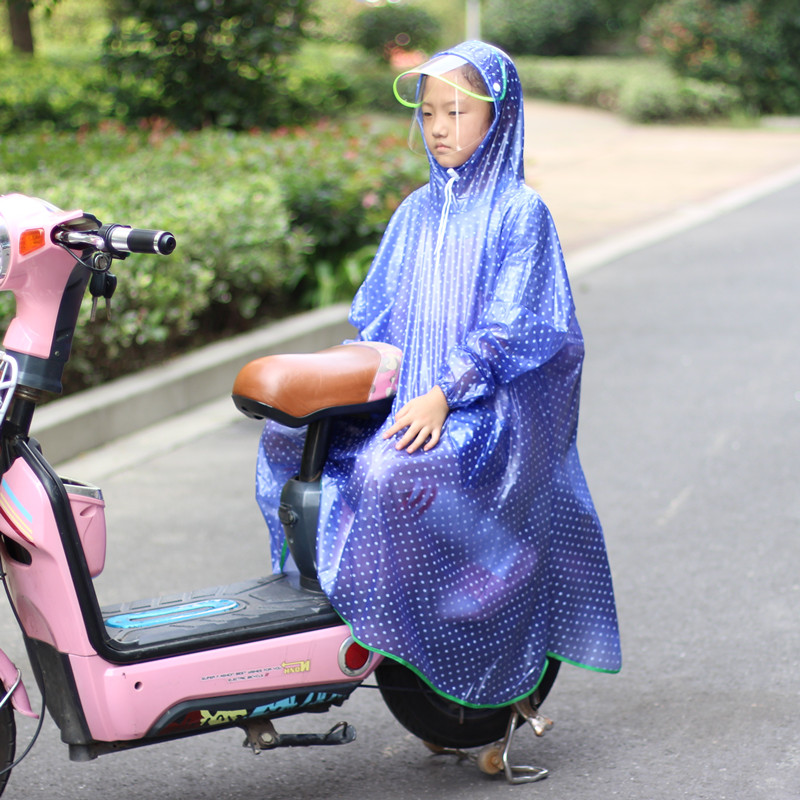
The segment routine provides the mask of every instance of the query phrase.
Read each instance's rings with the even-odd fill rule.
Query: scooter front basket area
[[[0,428],[1,428],[18,383],[18,377],[19,373],[16,359],[3,351],[0,351]]]

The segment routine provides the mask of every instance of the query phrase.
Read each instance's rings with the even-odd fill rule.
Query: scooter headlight
[[[4,282],[11,260],[11,241],[8,228],[2,215],[0,215],[0,283]]]

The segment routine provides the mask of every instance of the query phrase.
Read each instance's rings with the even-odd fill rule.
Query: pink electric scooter
[[[57,475],[29,431],[38,401],[60,390],[85,289],[95,298],[110,298],[117,283],[110,265],[134,252],[168,255],[176,245],[171,233],[104,224],[82,211],[64,212],[39,199],[18,195],[0,196],[0,289],[15,293],[17,314],[8,327],[0,360],[0,556],[6,593],[24,640],[42,702],[55,721],[74,761],[86,761],[107,753],[235,726],[242,728],[253,752],[282,747],[347,744],[355,739],[355,728],[342,721],[319,733],[280,735],[273,724],[278,717],[338,707],[373,673],[385,701],[398,720],[436,752],[461,752],[462,748],[483,747],[476,760],[485,773],[504,773],[511,782],[538,780],[548,774],[541,768],[509,765],[508,753],[515,728],[527,720],[539,736],[550,725],[537,711],[556,678],[559,662],[551,660],[537,690],[526,700],[505,708],[473,709],[456,704],[430,690],[411,670],[359,646],[320,590],[316,579],[315,538],[320,473],[325,460],[331,419],[342,414],[388,414],[392,398],[372,399],[369,389],[384,368],[385,346],[339,345],[322,356],[331,373],[330,386],[311,398],[302,394],[302,370],[317,363],[318,356],[271,356],[246,365],[234,383],[234,401],[245,414],[308,429],[300,474],[285,488],[282,518],[300,576],[268,575],[191,592],[188,596],[145,599],[101,609],[91,581],[104,567],[106,532],[102,492],[96,487]],[[35,718],[20,671],[0,649],[0,794],[16,761],[14,712]]]

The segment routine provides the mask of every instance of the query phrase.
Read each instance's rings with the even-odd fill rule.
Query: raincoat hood
[[[452,191],[459,198],[476,191],[484,192],[502,187],[508,180],[524,182],[524,128],[521,86],[516,68],[508,55],[498,48],[479,41],[468,41],[436,54],[435,58],[446,56],[457,56],[472,65],[479,73],[493,98],[494,118],[488,132],[474,154],[461,166],[453,170],[458,176]],[[442,191],[452,176],[450,170],[440,165],[425,145],[430,167],[430,180],[432,188],[440,187]],[[417,124],[421,126],[421,120],[417,113]]]

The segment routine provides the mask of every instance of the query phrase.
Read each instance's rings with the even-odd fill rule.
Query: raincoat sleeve
[[[536,369],[547,362],[561,349],[569,335],[574,306],[558,237],[549,211],[536,194],[522,209],[506,214],[497,254],[496,280],[489,293],[477,325],[459,346],[450,349],[437,381],[451,409],[465,406],[493,393],[497,385],[509,382],[525,372]]]

